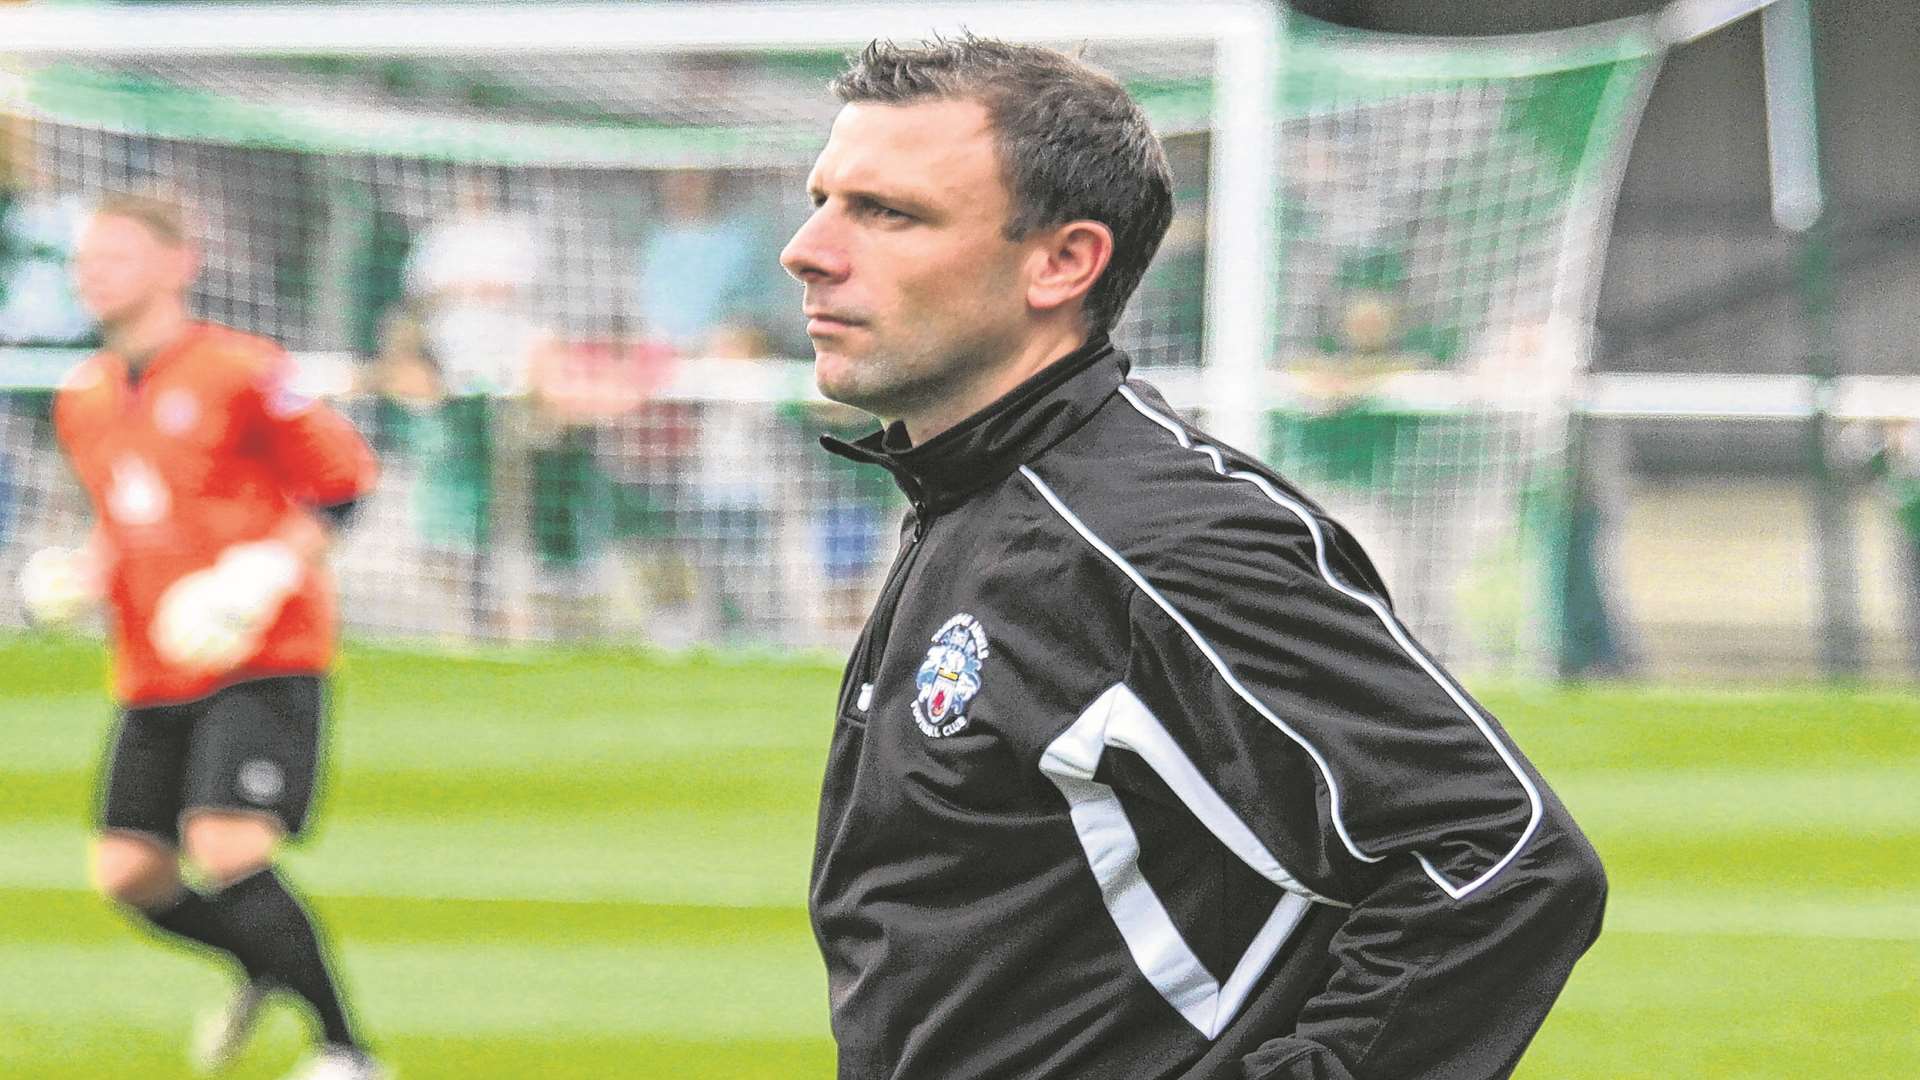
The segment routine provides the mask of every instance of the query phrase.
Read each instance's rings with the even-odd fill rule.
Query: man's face
[[[141,221],[112,214],[96,214],[84,224],[73,251],[72,268],[78,295],[89,311],[103,324],[110,327],[137,317],[162,298],[182,295],[192,279],[194,265],[190,249],[166,243]]]
[[[941,100],[902,105],[859,102],[843,107],[807,184],[816,209],[782,252],[782,265],[806,286],[803,307],[816,356],[816,378],[823,395],[890,420],[920,415],[990,380],[998,362],[1013,354],[1028,331],[1022,245],[1004,235],[1011,208],[984,105],[966,100]]]

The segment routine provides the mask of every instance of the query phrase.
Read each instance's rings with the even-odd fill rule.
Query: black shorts
[[[242,682],[186,704],[124,709],[102,771],[97,822],[101,830],[144,834],[177,848],[182,818],[198,809],[270,815],[290,837],[304,830],[313,798],[323,735],[326,683],[318,676],[282,676]]]

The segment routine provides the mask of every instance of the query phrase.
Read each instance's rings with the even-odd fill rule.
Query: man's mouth
[[[848,315],[823,309],[810,309],[802,312],[808,320],[808,330],[809,334],[831,332],[861,325],[858,320]]]

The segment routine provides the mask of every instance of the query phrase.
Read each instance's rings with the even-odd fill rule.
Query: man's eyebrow
[[[894,192],[864,188],[848,188],[837,193],[849,203],[871,206],[882,206],[918,215],[930,215],[934,208],[924,200],[906,192]],[[815,198],[820,197],[816,190]]]

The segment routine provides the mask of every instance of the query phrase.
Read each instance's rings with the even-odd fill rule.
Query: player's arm
[[[344,525],[374,481],[378,471],[371,449],[347,420],[324,403],[301,393],[293,383],[293,368],[285,357],[278,357],[235,404],[257,428],[273,472],[293,507],[266,536],[227,547],[212,567],[180,579],[161,600],[150,634],[156,649],[173,664],[204,670],[226,670],[254,652],[284,605],[324,555],[332,529]]]
[[[293,501],[332,517],[332,508],[348,506],[372,491],[379,470],[373,451],[351,422],[328,404],[302,391],[296,383],[293,365],[284,356],[266,368],[253,388],[252,397],[268,458],[286,494]]]
[[[97,525],[82,544],[74,547],[49,546],[35,551],[23,564],[16,583],[25,614],[33,623],[43,626],[60,626],[80,617],[103,600],[114,551]],[[52,417],[56,439],[70,462],[75,438],[74,394],[64,386],[55,399]],[[68,382],[82,381],[77,370]]]
[[[1509,1074],[1600,924],[1606,886],[1597,856],[1555,797],[1495,722],[1424,655],[1384,609],[1348,583],[1367,579],[1362,557],[1317,544],[1306,530],[1279,531],[1255,521],[1238,530],[1221,528],[1185,547],[1180,566],[1161,569],[1154,596],[1143,591],[1133,602],[1134,653],[1127,681],[1193,759],[1198,771],[1284,870],[1313,892],[1351,908],[1330,945],[1333,974],[1301,1010],[1295,1030],[1259,1034],[1264,1043],[1242,1063],[1246,1080],[1503,1077]]]
[[[295,369],[283,355],[265,370],[250,395],[272,469],[296,511],[288,514],[266,540],[305,567],[321,560],[334,534],[346,527],[377,480],[378,464],[371,447],[352,424],[329,404],[305,393],[295,383]]]
[[[23,565],[17,584],[26,614],[34,624],[44,626],[60,626],[78,618],[102,601],[113,555],[110,547],[96,527],[84,543],[76,547],[47,547],[34,552]]]
[[[288,600],[300,587],[323,557],[330,540],[330,522],[344,519],[353,507],[352,501],[321,508],[317,514],[301,508],[286,515],[278,526],[264,538],[228,546],[211,567],[182,577],[164,593],[150,628],[150,640],[160,655],[171,663],[194,670],[227,671],[259,650],[264,636]]]
[[[322,559],[336,535],[348,527],[357,515],[361,506],[360,496],[324,504],[302,504],[295,513],[289,513],[265,540],[282,547],[301,564],[312,564]]]

